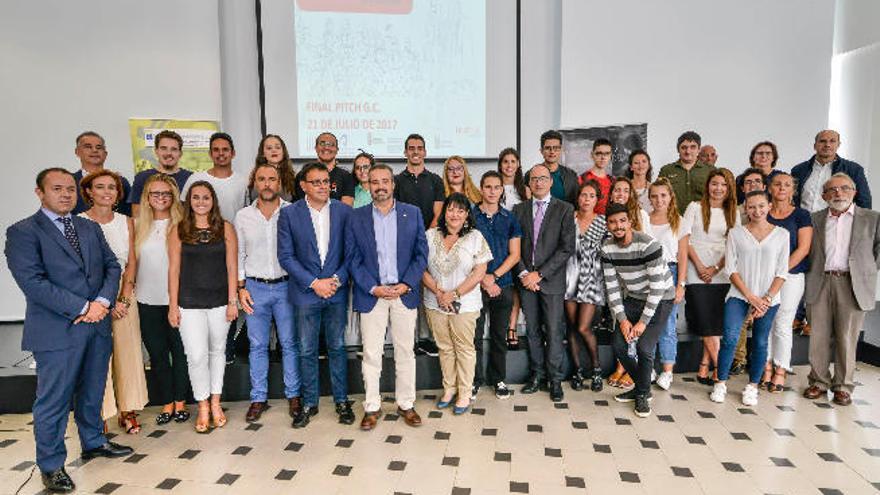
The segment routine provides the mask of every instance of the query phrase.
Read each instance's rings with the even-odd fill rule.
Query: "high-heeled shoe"
[[[507,336],[507,342],[508,350],[519,350],[519,341],[517,332],[515,328],[509,328]]]
[[[197,419],[196,419],[194,428],[196,432],[200,434],[205,434],[210,433],[211,429],[210,422],[210,418],[211,416],[209,407],[199,407]]]
[[[777,367],[774,372],[773,377],[768,381],[767,388],[768,392],[773,393],[780,393],[784,391],[784,384],[786,376],[786,370],[781,367]]]
[[[709,368],[709,363],[700,363],[697,374],[696,379],[698,383],[709,386],[714,386],[715,380],[711,377],[708,376]],[[707,376],[700,376],[700,374],[703,369],[706,369]]]
[[[443,409],[447,408],[456,400],[457,396],[458,395],[453,395],[449,400],[445,401],[442,398],[437,401],[436,406],[439,409]]]
[[[214,406],[211,407],[211,415],[214,428],[220,428],[224,427],[227,422],[227,419],[223,411],[221,406],[217,405],[216,407]]]
[[[466,413],[470,408],[471,406],[471,402],[468,402],[468,404],[464,406],[460,406],[456,405],[453,408],[453,414],[456,415],[462,415]]]
[[[137,420],[137,415],[133,410],[128,412],[120,412],[118,416],[118,423],[120,427],[128,434],[138,434],[140,431],[140,426]]]
[[[619,382],[621,378],[625,372],[620,370],[615,370],[607,379],[609,386],[615,387],[619,387]]]

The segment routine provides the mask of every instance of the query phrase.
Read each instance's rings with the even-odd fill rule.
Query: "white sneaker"
[[[722,382],[716,382],[711,393],[709,397],[711,401],[718,403],[723,403],[726,397],[727,391],[726,383]]]
[[[655,383],[659,387],[664,390],[669,390],[671,386],[673,380],[673,376],[672,372],[664,371],[658,376]]]
[[[746,406],[752,407],[757,405],[758,401],[758,389],[756,385],[752,384],[747,384],[743,391],[742,396],[742,404]]]

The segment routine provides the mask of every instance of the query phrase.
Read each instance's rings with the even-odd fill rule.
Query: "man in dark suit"
[[[381,414],[380,380],[385,336],[389,327],[394,347],[395,369],[395,395],[399,414],[409,426],[421,426],[421,419],[413,407],[416,396],[415,379],[416,362],[412,343],[414,338],[420,294],[421,279],[427,265],[428,249],[421,212],[418,207],[394,200],[394,178],[392,169],[384,164],[375,164],[369,171],[369,187],[373,202],[352,212],[346,235],[346,248],[353,285],[353,309],[360,313],[360,325],[363,347],[362,373],[365,387],[364,414],[360,429],[373,430]]]
[[[81,163],[81,169],[74,173],[75,183],[79,185],[84,176],[104,169],[104,164],[108,154],[103,137],[93,131],[86,131],[77,136],[75,152]],[[128,180],[124,177],[120,176],[123,185],[123,189],[113,210],[131,217],[131,206],[127,199],[130,194],[131,187]],[[89,209],[90,205],[86,203],[85,199],[79,190],[78,192],[75,207],[71,214],[76,215]]]
[[[332,390],[337,415],[341,424],[352,424],[355,418],[347,394],[347,357],[344,345],[344,333],[347,318],[348,272],[345,256],[345,233],[351,208],[343,203],[330,199],[330,177],[325,165],[313,161],[305,165],[299,175],[299,181],[306,197],[281,211],[278,223],[278,261],[289,275],[288,292],[295,309],[296,328],[299,332],[302,386],[303,410],[293,419],[293,428],[307,427],[310,416],[317,415],[319,394],[318,338],[323,332],[328,352]]]
[[[101,410],[112,346],[111,323],[107,316],[118,291],[121,269],[98,224],[70,214],[76,203],[77,186],[71,173],[61,168],[50,168],[38,173],[35,191],[43,206],[35,214],[8,228],[5,252],[9,269],[26,298],[26,312],[21,349],[33,352],[37,365],[37,388],[33,411],[37,463],[47,490],[51,492],[71,492],[76,487],[64,469],[66,454],[64,438],[70,407],[75,406],[74,412],[84,459],[96,457],[120,457],[132,453],[132,449],[109,442],[103,434]]]
[[[791,172],[796,184],[795,205],[798,205],[812,213],[823,209],[828,205],[824,198],[823,186],[834,174],[841,173],[848,175],[855,184],[857,189],[854,200],[856,206],[866,209],[872,209],[872,197],[863,167],[856,162],[842,158],[837,153],[841,140],[839,132],[829,129],[820,131],[815,137],[814,144],[815,154],[809,159],[794,166]]]
[[[562,343],[564,334],[563,319],[566,263],[575,250],[575,238],[574,211],[571,205],[550,195],[553,179],[547,166],[539,164],[532,167],[529,174],[529,186],[532,192],[532,198],[515,206],[513,212],[519,223],[523,234],[521,241],[521,259],[515,268],[521,287],[521,303],[526,320],[531,376],[521,392],[528,394],[534,393],[542,387],[544,380],[549,379],[551,400],[557,402],[563,399],[562,391],[564,348]]]
[[[853,179],[844,173],[836,173],[823,184],[823,198],[829,207],[812,214],[814,229],[810,253],[810,269],[806,277],[805,299],[812,332],[810,337],[809,358],[811,369],[808,379],[810,385],[803,393],[807,399],[825,398],[829,389],[833,391],[833,402],[843,406],[851,404],[851,395],[854,389],[854,377],[857,344],[866,313],[874,309],[878,268],[880,264],[880,213],[857,206],[854,201],[859,192]],[[833,378],[828,367],[834,360],[834,373]]]

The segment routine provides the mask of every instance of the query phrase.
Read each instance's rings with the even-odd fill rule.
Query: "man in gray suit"
[[[566,263],[575,250],[575,231],[573,207],[567,202],[551,197],[550,193],[553,182],[550,170],[543,163],[532,167],[529,173],[529,185],[533,198],[514,206],[513,213],[522,228],[521,249],[522,256],[515,269],[519,279],[522,308],[526,319],[530,367],[530,378],[521,393],[529,394],[537,392],[549,378],[551,400],[558,402],[564,398],[562,389],[564,349],[563,342],[564,332],[563,321]]]
[[[810,269],[807,275],[805,299],[812,328],[809,352],[811,371],[808,378],[810,385],[804,392],[804,397],[811,399],[826,397],[828,388],[832,390],[834,403],[845,406],[851,403],[857,341],[867,311],[874,309],[878,266],[880,262],[880,213],[856,206],[853,202],[857,193],[855,182],[845,173],[836,173],[823,185],[823,198],[828,204],[828,208],[812,213],[812,220],[816,233],[813,237],[810,254]],[[833,357],[835,366],[833,379],[828,368]]]

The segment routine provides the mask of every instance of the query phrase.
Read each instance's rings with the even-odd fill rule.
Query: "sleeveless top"
[[[138,267],[136,280],[135,293],[137,301],[144,304],[165,306],[169,305],[168,288],[168,276],[169,262],[166,242],[169,219],[153,220],[148,237],[141,243],[139,252],[137,257]]]
[[[217,240],[191,244],[183,242],[181,246],[180,277],[178,303],[181,308],[190,309],[208,309],[228,305],[228,286],[226,260],[226,248],[224,238]],[[209,232],[205,229],[197,232]]]
[[[96,223],[100,226],[108,244],[115,255],[122,270],[124,271],[128,261],[129,247],[129,231],[127,221],[128,217],[117,212],[113,212],[113,219],[109,222],[105,224]],[[78,216],[94,221],[84,211]]]

